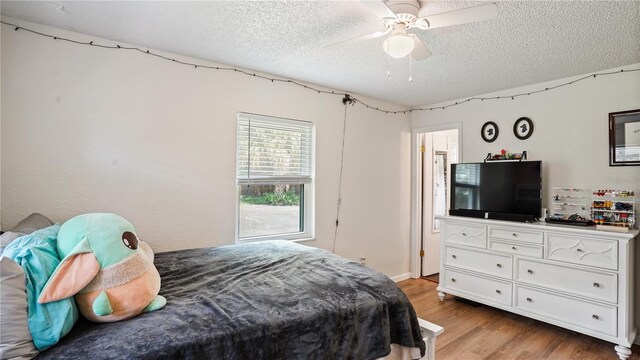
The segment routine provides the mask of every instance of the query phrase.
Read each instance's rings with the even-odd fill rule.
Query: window
[[[239,113],[237,119],[237,153],[236,178],[238,190],[237,242],[244,242],[273,239],[304,239],[313,237],[313,124],[309,122],[244,113]]]

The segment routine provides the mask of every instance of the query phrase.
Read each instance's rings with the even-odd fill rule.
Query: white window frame
[[[315,126],[312,122],[243,112],[237,113],[236,128],[236,142],[238,141],[238,123],[242,118],[251,117],[255,117],[264,120],[278,122],[295,122],[308,124],[311,128],[311,181],[305,183],[293,181],[285,181],[281,179],[275,179],[273,182],[268,179],[261,179],[250,182],[254,184],[269,185],[283,184],[302,185],[303,187],[301,202],[303,203],[303,227],[304,231],[298,232],[266,235],[247,237],[240,237],[240,206],[241,186],[246,184],[238,184],[238,147],[236,143],[236,206],[235,239],[235,243],[246,243],[259,241],[276,240],[305,241],[314,240],[315,232],[315,168]]]

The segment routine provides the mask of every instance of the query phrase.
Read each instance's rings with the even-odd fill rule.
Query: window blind
[[[467,185],[476,186],[480,185],[480,164],[459,164],[456,168],[456,173],[454,181],[455,184],[460,184]]]
[[[310,122],[272,117],[239,112],[237,119],[237,184],[274,183],[311,183],[313,174],[312,156],[313,148],[313,124]]]

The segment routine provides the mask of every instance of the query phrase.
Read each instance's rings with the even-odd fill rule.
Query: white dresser
[[[639,232],[620,233],[600,231],[591,228],[564,226],[541,223],[532,224],[451,216],[437,217],[442,221],[440,283],[438,288],[440,300],[444,301],[447,293],[569,329],[614,343],[619,357],[624,360],[631,354],[630,347],[635,338],[637,330],[634,319],[634,239]]]

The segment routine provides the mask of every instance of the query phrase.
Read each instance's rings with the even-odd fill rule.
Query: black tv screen
[[[542,186],[541,161],[505,162],[496,161],[484,163],[468,163],[452,164],[451,173],[451,185],[450,214],[492,218],[491,214],[503,214],[508,221],[509,215],[515,215],[513,220],[518,220],[519,215],[523,219],[540,218],[542,203]]]

